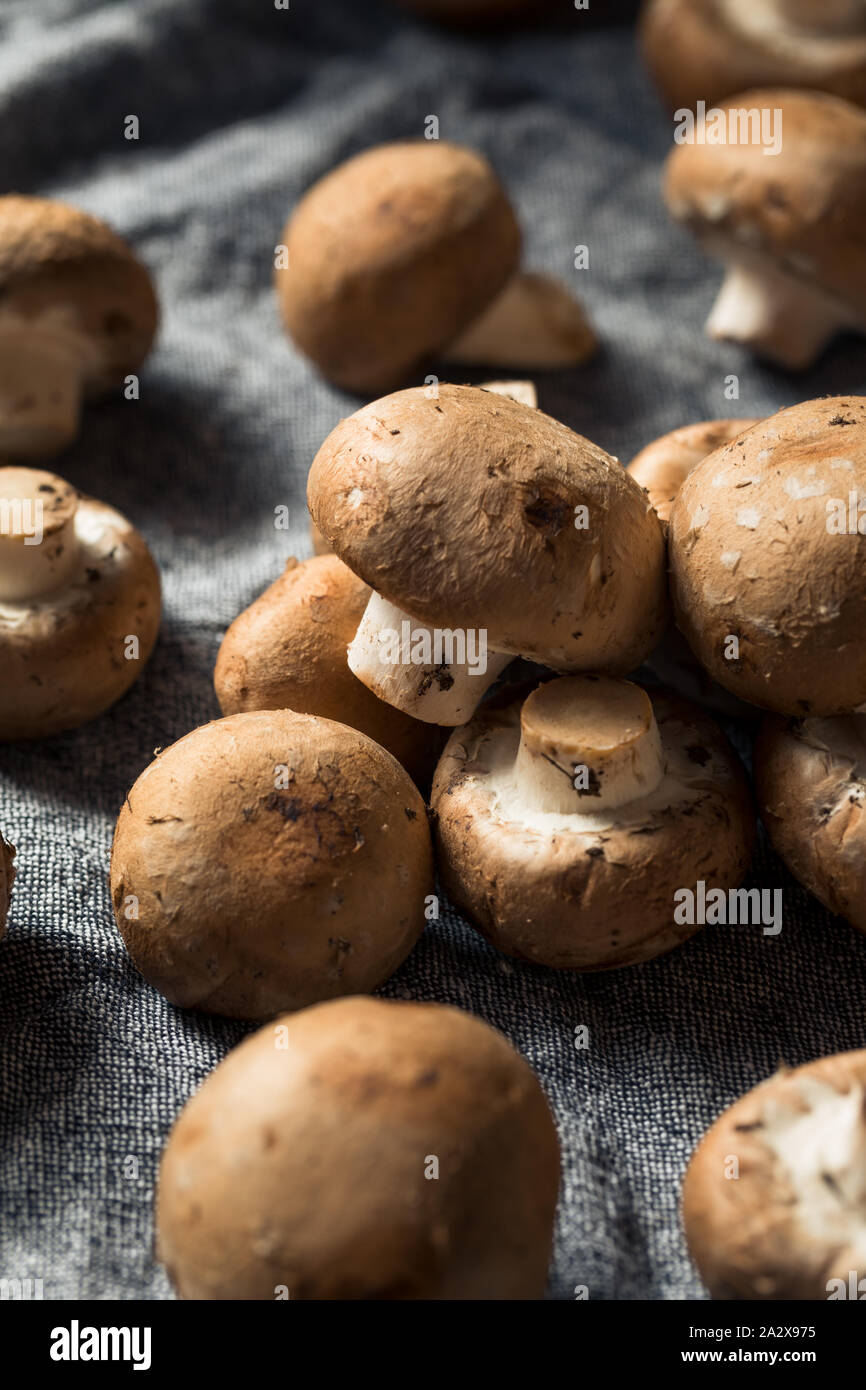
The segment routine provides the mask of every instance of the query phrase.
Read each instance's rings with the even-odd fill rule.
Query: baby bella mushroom
[[[822,716],[850,711],[866,700],[866,640],[862,621],[866,599],[866,534],[857,533],[856,499],[866,496],[866,397],[844,397],[808,401],[777,413],[709,456],[687,478],[673,504],[669,532],[670,574],[676,621],[700,662],[720,684],[742,699],[781,714]]]
[[[518,271],[521,236],[508,196],[487,160],[471,149],[439,140],[421,140],[376,146],[345,162],[316,183],[293,211],[277,249],[275,284],[284,324],[291,338],[327,378],[345,389],[369,397],[403,384],[430,358],[444,353],[452,362],[541,368],[577,364],[593,353],[596,342],[583,310],[565,286],[543,275]]]
[[[813,718],[797,721],[767,718],[755,747],[755,776],[759,810],[774,848],[797,879],[831,911],[866,932],[866,713],[855,713],[823,719]]]
[[[378,699],[348,668],[346,653],[366,609],[371,590],[334,555],[322,555],[300,564],[290,559],[282,575],[232,623],[220,647],[213,681],[224,716],[249,710],[286,708],[339,721],[361,731],[392,753],[419,785],[428,784],[442,743],[439,731]]]
[[[0,740],[40,738],[70,729],[99,715],[122,696],[136,680],[149,657],[157,638],[161,607],[159,574],[142,537],[124,517],[106,504],[78,494],[67,482],[51,473],[23,467],[0,467]]]
[[[128,374],[136,372],[152,345],[158,323],[158,304],[149,274],[127,244],[100,220],[64,204],[39,197],[0,196],[0,456],[23,458],[47,456],[63,450],[77,436],[82,398],[102,395],[121,386]]]
[[[201,726],[162,752],[133,785],[118,818],[111,859],[111,887],[116,923],[140,972],[175,1005],[248,1019],[264,1018],[331,997],[376,989],[403,962],[423,929],[425,898],[432,893],[432,850],[424,803],[406,773],[391,755],[361,733],[329,720],[283,710],[241,713]]]
[[[861,1299],[866,1292],[866,1049],[828,1056],[793,1070],[783,1070],[750,1091],[725,1112],[707,1132],[692,1157],[683,1185],[683,1218],[690,1251],[712,1296],[719,1299],[784,1300]]]
[[[650,502],[663,524],[668,524],[673,502],[685,479],[706,456],[759,422],[756,418],[734,418],[703,421],[675,429],[646,445],[629,463],[627,471],[647,492]]]
[[[861,0],[647,0],[642,19],[642,45],[647,62],[670,109],[695,106],[700,99],[710,104],[754,86],[801,87],[829,92],[866,106],[866,14]]]
[[[500,1034],[465,1012],[436,1004],[353,998],[322,1003],[263,1028],[228,1055],[182,1110],[164,1150],[157,1188],[157,1252],[182,1298],[224,1300],[506,1300],[542,1298],[545,1288],[559,1178],[559,1144],[545,1096],[531,1069]]]
[[[512,656],[520,655],[560,670],[600,669],[626,674],[654,647],[666,617],[665,539],[642,490],[609,455],[559,422],[516,401],[477,388],[443,385],[433,392],[417,387],[375,401],[339,424],[320,448],[309,475],[308,502],[312,517],[344,562],[374,590],[349,651],[350,669],[382,699],[425,721],[452,726],[465,722]]]
[[[653,697],[631,682],[593,674],[557,678],[509,705],[488,704],[449,740],[434,779],[432,798],[442,879],[451,897],[495,947],[519,959],[563,969],[598,970],[636,963],[670,950],[698,929],[678,908],[677,891],[726,890],[739,885],[750,861],[755,823],[744,772],[720,730],[696,708],[662,693]]]
[[[12,887],[15,876],[14,860],[16,852],[12,845],[6,842],[0,833],[0,940],[5,934],[8,911],[11,903]]]
[[[667,160],[664,197],[673,216],[696,235],[707,253],[725,263],[725,278],[705,328],[711,337],[735,341],[789,369],[807,368],[839,331],[866,329],[866,255],[861,234],[866,208],[866,112],[838,98],[820,93],[770,89],[746,92],[721,105],[715,117],[725,142],[711,144],[707,118],[697,123],[693,140],[678,144]],[[774,146],[762,136],[762,121],[772,125]]]

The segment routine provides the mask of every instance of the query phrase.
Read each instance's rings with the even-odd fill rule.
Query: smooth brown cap
[[[274,1299],[281,1287],[291,1300],[493,1300],[541,1298],[545,1287],[559,1177],[559,1145],[547,1101],[531,1069],[500,1034],[467,1013],[437,1004],[351,998],[308,1008],[252,1035],[219,1065],[183,1110],[166,1145],[157,1183],[157,1251],[180,1295],[189,1299]]]
[[[420,141],[377,146],[347,161],[315,184],[295,209],[282,235],[288,250],[288,268],[275,271],[276,288],[286,328],[294,340],[328,378],[347,389],[369,396],[403,383],[422,361],[448,344],[487,307],[517,267],[520,251],[519,229],[506,194],[488,162],[475,151],[443,141]]]
[[[370,589],[334,555],[323,555],[300,564],[290,559],[283,574],[231,624],[220,648],[213,681],[224,716],[247,710],[286,708],[339,721],[361,731],[392,753],[421,787],[428,785],[444,737],[436,727],[413,718],[379,699],[348,669],[347,648],[354,637],[370,596]]]
[[[159,310],[151,277],[128,245],[100,219],[59,202],[28,196],[9,195],[0,198],[0,292],[5,310],[30,319],[61,308],[69,311],[76,327],[92,341],[98,365],[85,380],[85,388],[93,393],[108,389],[140,366],[152,344],[156,332]]]
[[[201,726],[161,753],[133,785],[117,821],[111,861],[111,887],[117,925],[140,972],[174,1004],[242,1018],[263,1018],[327,998],[376,989],[402,964],[424,927],[425,897],[433,891],[432,854],[424,803],[405,771],[386,751],[357,731],[326,719],[284,710],[242,713]]]
[[[643,492],[613,457],[551,417],[504,397],[472,387],[442,385],[435,394],[418,387],[380,399],[340,423],[316,454],[308,480],[308,505],[317,525],[350,568],[385,598],[430,627],[486,629],[491,649],[535,658],[559,669],[631,670],[652,649],[665,623],[664,536]]]
[[[722,242],[751,253],[762,252],[803,283],[825,289],[866,318],[866,257],[863,250],[863,227],[866,220],[866,113],[841,99],[820,93],[770,89],[747,91],[721,104],[721,109],[782,111],[782,140],[779,154],[767,156],[761,143],[679,144],[667,157],[664,195],[671,213],[698,236],[711,239],[715,249]]]

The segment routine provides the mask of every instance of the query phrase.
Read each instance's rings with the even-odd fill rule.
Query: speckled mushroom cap
[[[797,721],[766,718],[755,747],[755,781],[761,817],[777,852],[795,877],[831,911],[843,917],[864,932],[866,927],[866,714],[851,714],[822,719],[814,718]]]
[[[420,622],[433,626],[486,629],[490,646],[502,652],[533,657],[558,669],[631,670],[654,645],[666,621],[664,542],[660,526],[644,494],[615,459],[556,420],[508,398],[467,386],[440,386],[437,397],[418,387],[373,402],[336,426],[315,457],[308,481],[308,503],[314,520],[343,561],[381,595]],[[577,506],[587,507],[588,525],[580,530],[575,523]]]
[[[295,342],[331,381],[367,397],[401,384],[425,358],[447,345],[487,307],[518,266],[521,234],[505,193],[489,163],[477,152],[448,142],[422,140],[377,146],[347,161],[315,184],[295,209],[282,235],[288,251],[288,267],[275,270],[277,294],[286,328]]]
[[[136,966],[173,1004],[241,1018],[263,1018],[330,997],[371,990],[382,984],[408,954],[423,929],[425,898],[432,890],[432,853],[424,803],[406,773],[389,753],[361,734],[333,721],[284,710],[242,713],[204,725],[163,751],[135,782],[118,817],[111,860],[111,889],[117,924]]]
[[[420,786],[428,785],[443,740],[439,731],[377,698],[350,670],[345,656],[368,602],[370,589],[334,555],[323,555],[301,563],[290,559],[282,575],[231,624],[220,648],[213,679],[223,715],[250,710],[287,708],[332,719],[360,730],[393,754]]]
[[[669,108],[694,108],[699,99],[710,105],[751,87],[766,86],[803,87],[832,93],[866,105],[866,18],[859,0],[735,0],[648,0],[644,7],[640,34],[645,58]]]
[[[705,459],[688,477],[673,505],[669,533],[671,586],[677,622],[702,664],[722,685],[745,700],[778,713],[803,716],[847,712],[866,700],[866,643],[863,639],[863,614],[866,601],[866,535],[832,533],[832,510],[837,503],[847,508],[850,491],[866,492],[866,398],[832,397],[804,403],[779,412]],[[739,660],[725,659],[731,635],[739,640]]]
[[[70,729],[97,717],[122,696],[141,674],[157,640],[161,613],[160,575],[142,536],[125,517],[103,502],[81,495],[63,479],[42,470],[0,466],[0,547],[20,552],[5,561],[10,572],[0,571],[0,740],[36,739]],[[21,499],[40,500],[44,507],[43,540],[31,548],[23,536],[4,531],[4,508]],[[48,575],[47,587],[35,593],[6,587],[38,556]]]
[[[547,1101],[531,1069],[502,1036],[468,1013],[442,1005],[354,998],[321,1004],[262,1029],[227,1056],[183,1109],[164,1150],[157,1189],[157,1251],[180,1295],[189,1299],[274,1299],[280,1289],[292,1300],[540,1299],[545,1289],[559,1176],[558,1143]]]
[[[816,287],[836,298],[842,311],[854,310],[861,319],[866,319],[866,256],[861,233],[866,215],[866,113],[841,99],[820,93],[770,89],[747,91],[720,106],[725,112],[730,108],[782,111],[782,139],[780,153],[768,157],[760,143],[676,144],[666,163],[665,196],[670,212],[713,250],[723,242],[739,246],[743,251],[764,253],[806,287]]]
[[[603,680],[597,711],[578,719],[568,711],[573,687],[599,678],[581,675],[552,681],[524,701],[485,704],[468,725],[452,734],[437,768],[431,798],[442,881],[452,899],[495,947],[516,958],[561,969],[602,970],[637,963],[668,951],[697,931],[699,926],[675,920],[675,892],[704,881],[708,889],[737,887],[747,870],[754,842],[754,816],[744,769],[719,728],[696,707],[666,694],[645,692],[628,682]],[[606,720],[608,727],[593,741],[607,756],[587,757],[588,784],[576,811],[539,811],[533,806],[521,766],[530,706],[541,692],[563,700],[536,753],[568,781],[576,761],[567,751],[570,740],[591,740],[590,730]],[[593,809],[602,788],[614,731],[611,721],[622,691],[632,708],[621,720],[623,736],[631,741],[638,723],[653,718],[657,726],[661,778],[624,803],[602,811]]]
[[[674,498],[688,475],[704,457],[760,421],[755,418],[741,418],[704,421],[677,428],[653,441],[637,453],[628,465],[627,472],[647,491],[650,501],[661,521],[667,524]]]
[[[866,1049],[829,1056],[793,1070],[783,1070],[746,1094],[725,1112],[707,1132],[692,1157],[683,1186],[683,1218],[690,1251],[712,1296],[721,1299],[827,1300],[829,1296],[850,1297],[850,1271],[863,1278],[866,1263]]]
[[[151,348],[158,322],[158,304],[149,274],[128,245],[101,220],[65,204],[41,198],[10,195],[0,199],[0,349],[8,336],[13,344],[0,383],[0,444],[6,454],[21,457],[50,453],[64,446],[75,433],[78,399],[67,406],[68,421],[57,393],[94,396],[120,386],[127,374],[135,372]],[[34,353],[32,372],[28,366],[30,352]]]
[[[11,901],[12,887],[15,876],[14,860],[16,851],[12,845],[6,842],[0,833],[0,940],[5,935],[7,918]]]

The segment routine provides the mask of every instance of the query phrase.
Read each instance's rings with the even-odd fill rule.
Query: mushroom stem
[[[485,312],[448,346],[444,354],[447,361],[463,365],[496,365],[507,368],[551,369],[582,364],[596,351],[597,340],[582,306],[565,285],[551,277],[531,272],[517,272]]]
[[[78,432],[84,363],[81,345],[73,335],[16,320],[14,327],[4,324],[0,329],[0,455],[24,458],[38,458],[58,453],[72,442]]]
[[[706,324],[707,333],[713,338],[733,341],[756,350],[785,368],[801,370],[816,360],[836,332],[859,327],[854,315],[830,296],[770,264],[768,260],[739,260],[729,260],[726,276]]]
[[[543,812],[591,814],[612,809],[652,793],[665,775],[661,741],[650,698],[642,688],[624,680],[601,676],[581,675],[559,678],[537,688],[522,706],[520,741],[515,764],[515,779],[525,804]]]
[[[0,469],[0,601],[15,602],[25,601],[60,588],[76,568],[79,557],[75,524],[78,496],[75,490],[55,475],[39,470],[9,467]]]
[[[374,591],[348,652],[348,666],[358,678],[381,699],[422,721],[447,726],[459,726],[470,718],[489,687],[513,657],[488,650],[486,629],[433,629],[411,617]]]

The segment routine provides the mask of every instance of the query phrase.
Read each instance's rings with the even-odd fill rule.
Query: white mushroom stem
[[[589,814],[613,809],[652,793],[664,778],[664,751],[648,693],[632,683],[610,677],[581,675],[558,678],[540,687],[527,698],[521,712],[521,735],[515,765],[515,786],[525,807],[545,812]]]
[[[801,369],[811,364],[838,332],[860,327],[853,313],[820,289],[776,267],[767,259],[728,259],[725,278],[706,325],[707,333],[713,338],[734,341],[757,351],[786,368]]]
[[[482,365],[543,370],[577,365],[588,359],[597,348],[597,340],[581,305],[564,284],[548,276],[527,272],[518,272],[493,303],[444,353],[446,360],[465,365]]]
[[[373,592],[347,655],[350,669],[377,697],[422,721],[447,726],[459,726],[471,717],[486,691],[513,657],[488,650],[486,629],[433,629],[414,619],[381,596]]]
[[[78,431],[86,356],[82,341],[74,335],[47,324],[11,316],[0,322],[0,456],[38,458],[59,452],[74,440]]]
[[[0,469],[0,601],[13,602],[27,601],[61,588],[77,568],[79,561],[79,549],[75,526],[78,497],[74,489],[54,474],[33,469],[9,467]]]

